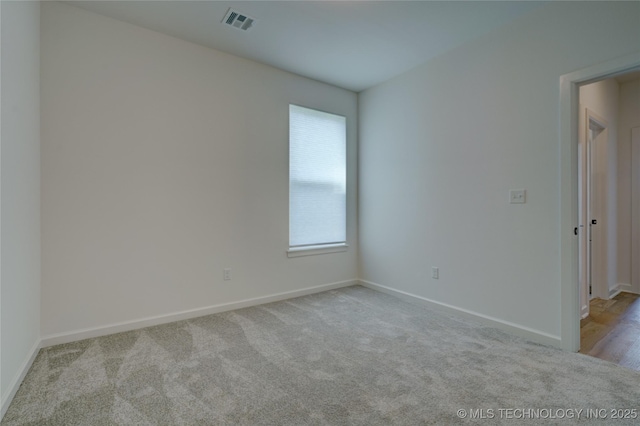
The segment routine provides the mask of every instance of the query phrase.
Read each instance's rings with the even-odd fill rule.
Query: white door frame
[[[579,226],[578,215],[578,150],[579,86],[618,75],[640,67],[640,51],[635,53],[564,75],[560,77],[560,115],[559,131],[560,169],[560,269],[561,347],[566,350],[576,352],[580,349],[580,312],[578,266],[578,239],[573,231]]]
[[[640,166],[640,127],[634,127],[631,130],[632,166],[631,175],[632,176],[631,183],[631,237],[631,283],[634,289],[640,288],[640,262],[637,261],[640,259],[640,224],[638,220],[640,217],[640,190],[637,186],[640,181],[640,167],[632,167],[634,166]]]

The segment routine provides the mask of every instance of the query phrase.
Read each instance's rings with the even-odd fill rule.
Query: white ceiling
[[[440,54],[488,32],[542,5],[541,2],[513,1],[249,1],[73,1],[73,5],[140,26],[263,63],[294,73],[358,92],[402,73]],[[247,33],[220,23],[230,6],[256,19],[255,25]]]

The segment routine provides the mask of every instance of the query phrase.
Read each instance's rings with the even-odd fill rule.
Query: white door
[[[606,221],[606,180],[607,142],[608,138],[605,120],[588,109],[584,109],[585,113],[581,118],[578,158],[579,186],[578,190],[579,200],[579,272],[581,317],[586,317],[589,312],[589,300],[593,297],[600,297],[607,298],[602,289],[606,287],[606,246],[604,230]]]
[[[606,231],[607,181],[607,169],[606,165],[607,157],[607,129],[600,123],[595,121],[590,116],[589,129],[590,134],[589,141],[589,152],[590,172],[588,176],[589,183],[588,194],[588,218],[587,222],[588,228],[588,263],[589,267],[588,276],[590,298],[597,297],[608,300],[608,285],[606,275],[607,253]]]

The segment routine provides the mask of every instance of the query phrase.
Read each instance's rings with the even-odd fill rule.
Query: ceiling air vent
[[[246,30],[250,29],[253,25],[256,20],[243,13],[237,11],[230,8],[227,12],[222,22],[238,29]]]

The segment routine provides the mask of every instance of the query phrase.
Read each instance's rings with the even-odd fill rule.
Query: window
[[[293,105],[290,105],[290,125],[289,190],[289,215],[290,223],[289,236],[290,254],[306,252],[316,249],[320,252],[344,250],[346,246],[346,117]]]

